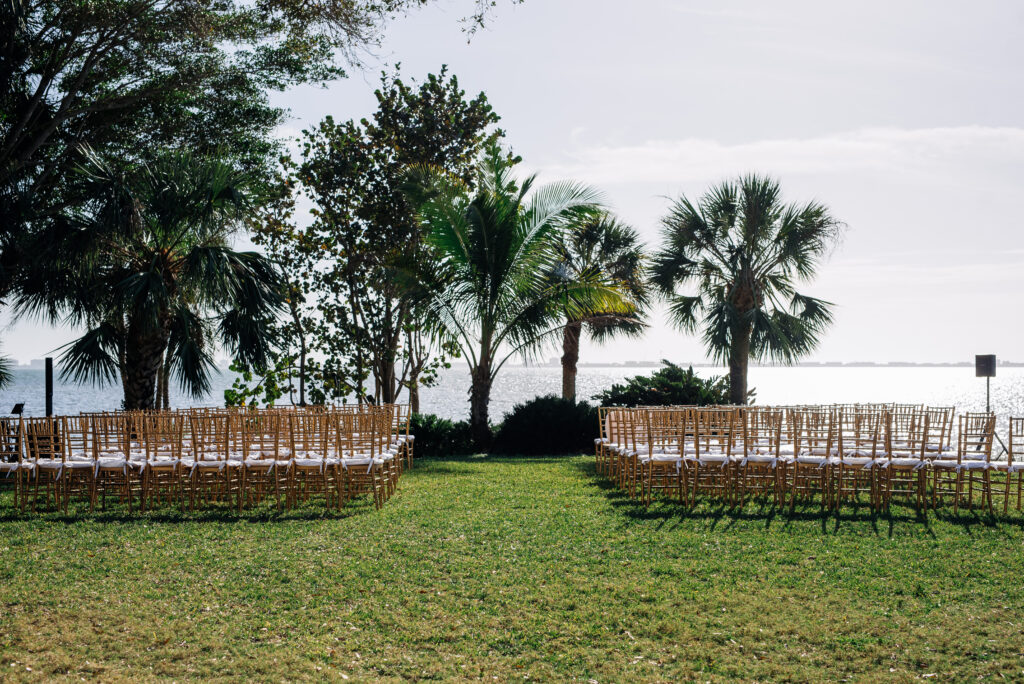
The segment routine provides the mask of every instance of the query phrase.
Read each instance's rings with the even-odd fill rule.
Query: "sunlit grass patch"
[[[101,680],[247,676],[253,679],[463,679],[620,681],[686,679],[807,680],[838,679],[904,681],[932,673],[944,681],[980,676],[1024,677],[1024,596],[1022,519],[992,520],[981,514],[917,516],[911,509],[895,508],[891,516],[874,516],[864,508],[824,517],[815,506],[800,507],[794,515],[752,502],[739,512],[708,504],[691,511],[663,501],[646,510],[594,478],[590,458],[479,459],[420,462],[381,512],[364,501],[335,515],[310,507],[279,515],[271,506],[239,517],[230,512],[128,514],[122,513],[20,516],[11,511],[9,493],[0,500],[0,679],[95,676]]]

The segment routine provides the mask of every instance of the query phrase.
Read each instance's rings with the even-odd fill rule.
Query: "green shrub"
[[[539,454],[552,455],[589,453],[593,448],[593,439],[598,436],[598,418],[596,408],[584,402],[578,403],[552,395],[548,395],[515,405],[497,431],[491,453],[535,455]]]
[[[466,455],[474,452],[469,423],[465,421],[454,422],[431,414],[414,414],[411,419],[410,426],[410,433],[415,435],[414,451],[415,457],[440,457]]]
[[[696,375],[692,367],[685,369],[664,360],[665,367],[658,370],[649,376],[637,376],[630,378],[623,384],[615,384],[609,389],[593,397],[602,406],[654,406],[677,405],[721,405],[729,403],[729,382],[727,376],[715,376],[708,378],[702,378]]]

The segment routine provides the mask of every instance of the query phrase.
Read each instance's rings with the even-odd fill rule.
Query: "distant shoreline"
[[[772,364],[750,364],[749,368],[974,368],[974,362],[917,363],[905,362],[803,362],[792,365]],[[639,361],[631,361],[619,363],[578,363],[579,368],[656,368],[662,366],[661,362]],[[677,364],[683,366],[691,366],[695,368],[725,368],[725,365],[703,362],[685,362]],[[562,364],[547,362],[543,363],[521,365],[517,367],[536,368],[560,368]],[[1024,362],[999,362],[996,367],[1007,368],[1017,368],[1024,367]]]

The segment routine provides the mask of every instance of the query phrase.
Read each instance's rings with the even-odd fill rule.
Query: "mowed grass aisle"
[[[927,675],[944,682],[982,676],[1020,680],[1024,675],[1024,537],[1020,518],[995,522],[976,516],[917,518],[907,510],[874,520],[865,510],[824,519],[813,508],[789,517],[749,505],[739,514],[708,507],[691,512],[663,502],[646,511],[594,480],[591,456],[566,459],[475,459],[422,462],[403,478],[400,491],[381,512],[361,504],[326,519],[312,509],[279,516],[269,510],[239,519],[215,513],[197,515],[13,516],[8,493],[0,502],[0,680],[94,677],[110,680],[247,676],[254,680],[363,680],[438,679],[622,681],[692,679],[909,681]]]

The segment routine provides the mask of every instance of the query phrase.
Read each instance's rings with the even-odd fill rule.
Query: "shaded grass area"
[[[480,679],[504,681],[824,680],[889,681],[1024,678],[1024,533],[1020,517],[996,520],[972,513],[919,516],[899,507],[886,517],[851,508],[826,517],[811,505],[791,515],[754,502],[737,512],[707,504],[691,511],[663,501],[646,510],[593,477],[592,457],[560,459],[475,458],[422,462],[402,479],[399,493],[378,513],[365,501],[326,517],[313,507],[282,515],[269,508],[239,518],[228,512],[135,514],[19,515],[12,512],[9,492],[0,496],[0,680],[95,677],[104,681],[244,677],[254,680],[377,680]]]

